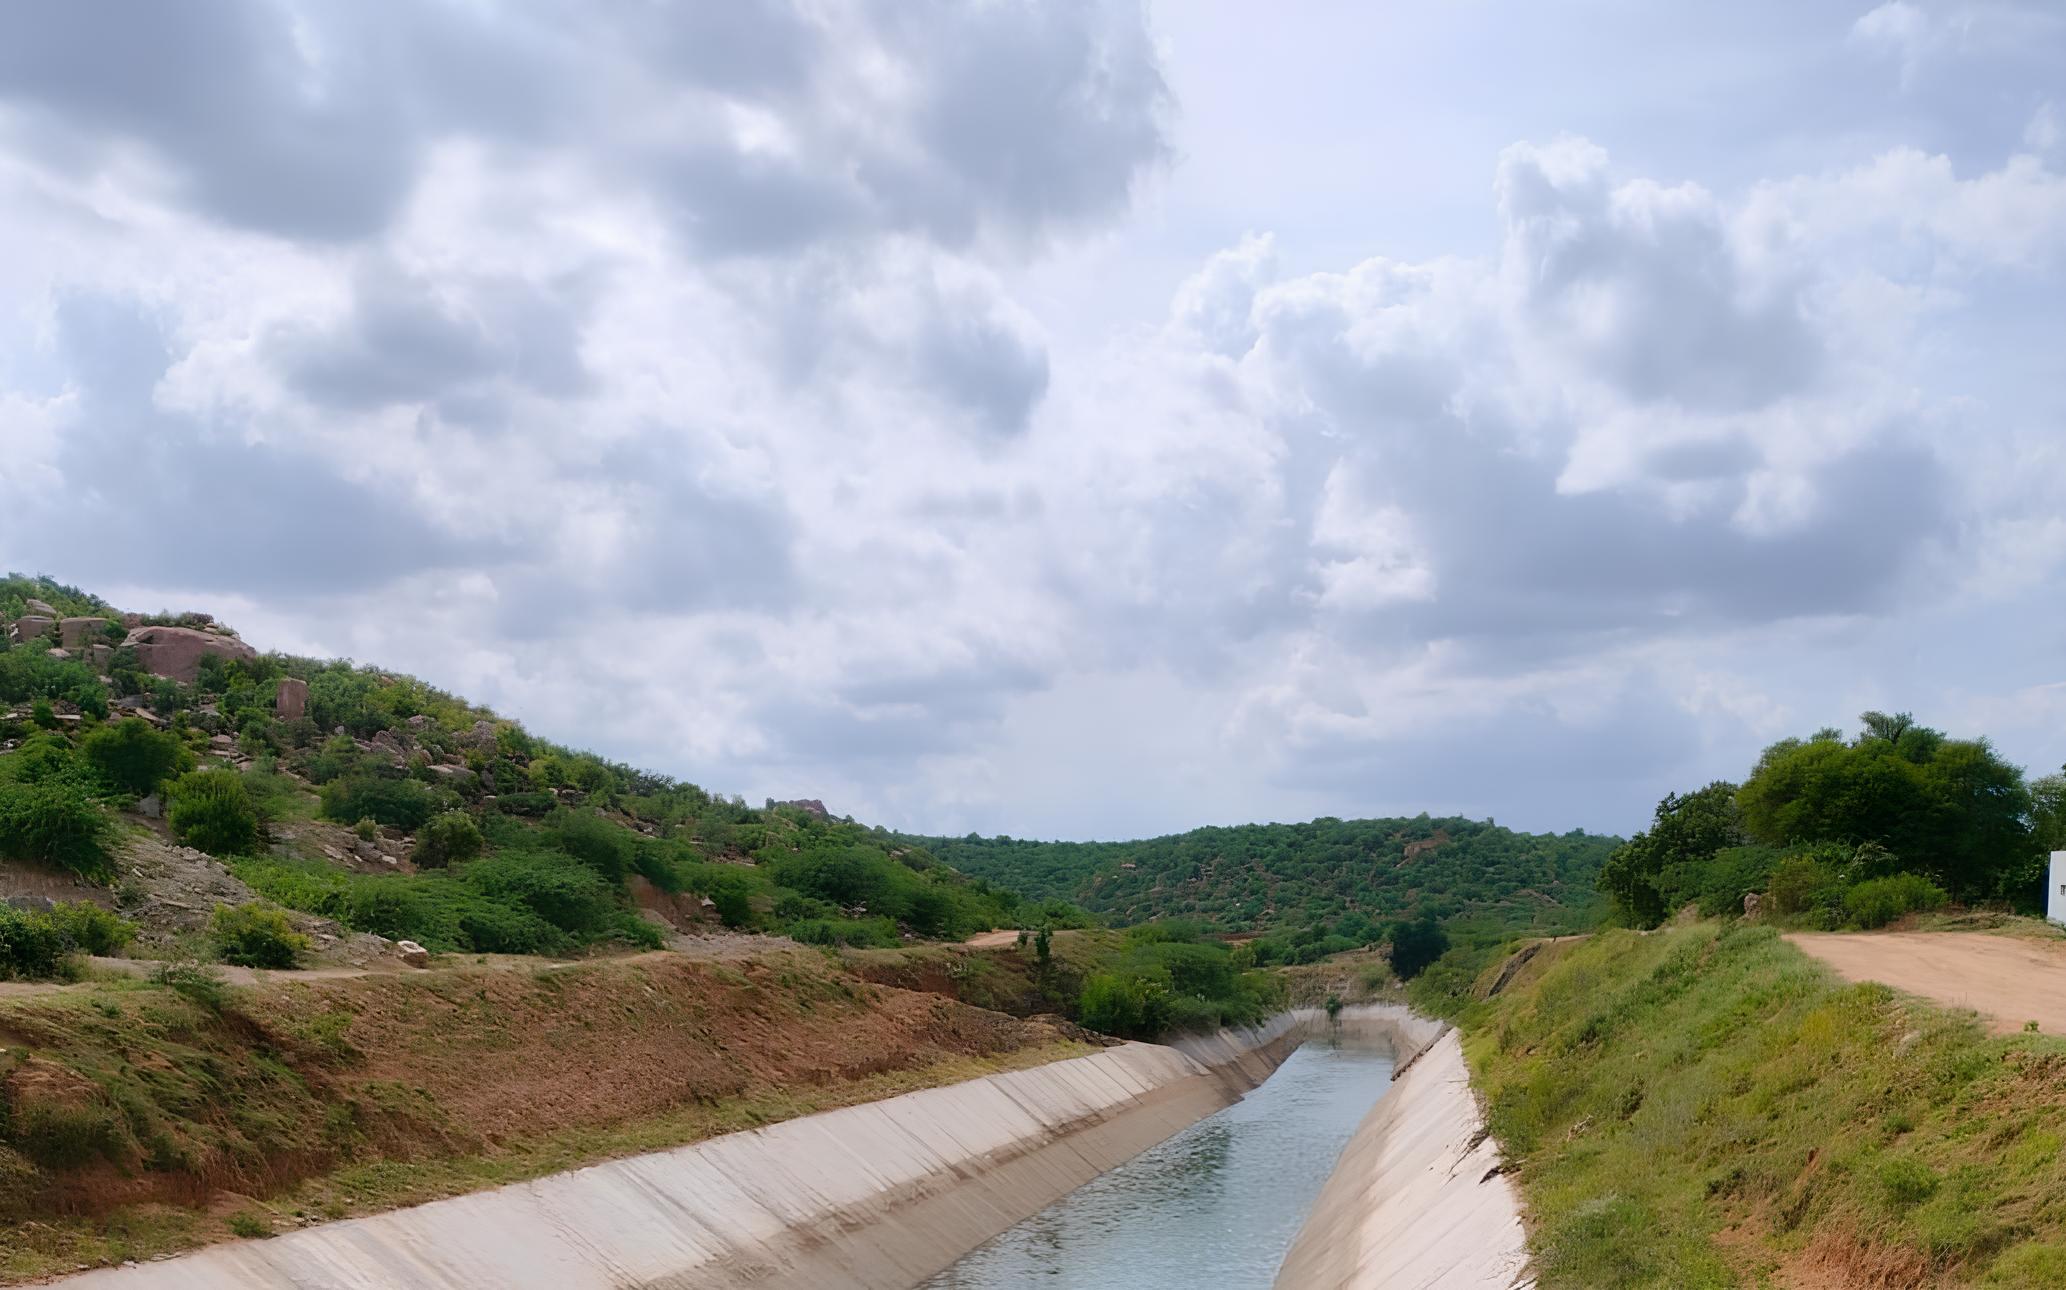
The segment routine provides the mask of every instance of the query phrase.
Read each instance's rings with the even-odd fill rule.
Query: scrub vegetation
[[[1393,923],[1433,919],[1459,940],[1499,940],[1516,935],[1554,935],[1592,927],[1604,906],[1595,889],[1601,866],[1622,839],[1576,831],[1557,836],[1516,833],[1493,822],[1421,816],[1410,819],[1318,820],[1302,823],[1215,827],[1141,841],[1080,843],[978,837],[906,839],[972,876],[1011,886],[1030,899],[1066,899],[1123,924],[1170,918],[1202,920],[1230,933],[1261,932],[1254,951],[1259,964],[1310,962],[1386,938]]]

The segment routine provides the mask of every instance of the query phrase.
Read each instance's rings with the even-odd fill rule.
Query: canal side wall
[[[1346,1010],[1337,1026],[1315,1010],[1283,1014],[1262,1027],[1182,1040],[1171,1046],[1130,1043],[1077,1058],[801,1118],[688,1146],[384,1214],[315,1227],[268,1240],[238,1242],[159,1262],[87,1273],[61,1283],[77,1290],[463,1290],[608,1290],[752,1287],[756,1290],[900,1290],[922,1280],[1004,1229],[1245,1094],[1308,1038],[1348,1027],[1350,1042],[1400,1043],[1397,1019]]]
[[[1278,1290],[1402,1290],[1413,1287],[1501,1290],[1531,1286],[1520,1197],[1500,1169],[1496,1145],[1486,1131],[1456,1032],[1436,1026],[1441,1033],[1395,1079],[1350,1140],[1286,1256],[1275,1283]]]

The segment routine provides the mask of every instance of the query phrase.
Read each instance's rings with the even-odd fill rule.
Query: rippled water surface
[[[1389,1082],[1392,1063],[1387,1054],[1313,1044],[1298,1049],[1265,1084],[1245,1098],[1085,1186],[966,1256],[953,1267],[924,1283],[923,1290],[1014,1290],[1019,1287],[1151,1290],[1258,1290],[1269,1286],[1280,1261],[1352,1131]]]

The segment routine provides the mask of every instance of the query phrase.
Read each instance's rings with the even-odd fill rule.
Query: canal
[[[967,1255],[952,1267],[924,1283],[921,1290],[1015,1290],[1031,1286],[1062,1290],[1122,1285],[1138,1290],[1265,1290],[1349,1136],[1389,1083],[1393,1064],[1389,1052],[1321,1042],[1298,1048],[1266,1082],[1243,1099],[1084,1186]]]

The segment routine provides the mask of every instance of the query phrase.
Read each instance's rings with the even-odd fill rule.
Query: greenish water
[[[1090,1183],[967,1255],[956,1265],[923,1284],[922,1290],[1012,1290],[1032,1286],[1050,1290],[1110,1290],[1267,1290],[1285,1252],[1353,1130],[1389,1083],[1393,1063],[1388,1054],[1314,1043],[1296,1050],[1271,1078],[1245,1098]]]

